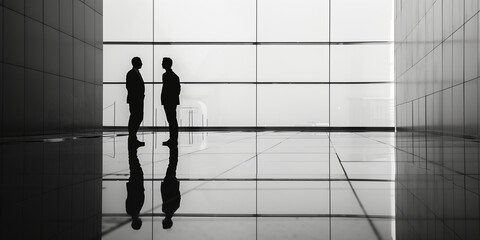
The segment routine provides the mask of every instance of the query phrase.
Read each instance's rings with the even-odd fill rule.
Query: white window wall
[[[144,64],[141,72],[146,83],[146,96],[144,126],[166,126],[166,121],[160,101],[162,67],[161,61],[166,55],[174,60],[173,69],[180,77],[182,83],[181,104],[178,109],[179,123],[183,126],[287,126],[385,127],[393,126],[393,40],[393,0],[387,0],[162,0],[104,0],[104,126],[126,126],[128,121],[128,107],[126,103],[125,74],[131,68],[130,59],[135,56],[141,57]]]

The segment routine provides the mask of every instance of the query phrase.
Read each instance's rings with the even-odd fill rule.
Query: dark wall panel
[[[397,188],[396,235],[397,239],[442,239],[447,238],[470,239],[480,239],[480,232],[478,228],[480,221],[480,181],[478,177],[480,170],[480,145],[479,141],[480,125],[479,117],[480,109],[480,84],[478,79],[480,67],[479,26],[479,2],[475,0],[462,0],[422,1],[398,0],[395,9],[395,32],[396,86],[402,86],[406,79],[411,87],[396,91],[397,146],[397,169],[396,184]],[[402,127],[404,120],[409,126],[410,108],[413,113],[413,122],[414,128]],[[421,85],[425,83],[425,92]]]
[[[17,136],[59,133],[83,132],[101,128],[103,94],[97,89],[102,89],[103,79],[103,73],[102,0],[6,0],[2,2],[0,14],[0,38],[1,42],[0,53],[2,82],[0,86],[1,97],[0,102],[0,128],[1,136]]]
[[[477,83],[478,81],[479,80],[475,79],[465,83],[465,134],[468,136],[477,136],[477,118],[478,108],[477,104],[478,100]]]
[[[46,133],[54,133],[59,131],[60,115],[60,105],[59,98],[60,90],[59,88],[60,84],[60,80],[58,76],[47,73],[45,73],[44,78],[44,103],[45,107],[44,112],[44,127]]]
[[[4,82],[3,87],[3,95],[4,99],[3,106],[3,114],[4,134],[9,135],[24,135],[24,130],[25,115],[24,104],[25,101],[24,96],[25,86],[24,73],[24,69],[20,67],[7,64],[4,64],[3,75]]]
[[[64,77],[61,77],[60,80],[60,128],[62,132],[68,132],[73,130],[74,107],[74,94],[73,79]]]
[[[44,126],[44,101],[43,103],[44,95],[44,81],[43,72],[38,71],[30,69],[26,69],[25,72],[25,131],[30,132],[34,134],[42,134]]]
[[[44,61],[43,57],[44,49],[43,42],[44,44],[43,37],[43,24],[35,20],[29,19],[31,18],[26,18],[25,25],[25,65],[27,68],[31,68],[39,71],[43,71]]]
[[[24,64],[24,54],[25,46],[24,41],[25,37],[24,24],[24,16],[20,14],[9,9],[5,8],[4,11],[4,20],[3,25],[4,37],[3,41],[4,57],[4,62],[21,66],[25,65]]]

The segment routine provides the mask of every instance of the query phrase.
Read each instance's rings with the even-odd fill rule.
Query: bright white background
[[[131,68],[130,59],[135,56],[141,57],[144,65],[141,71],[145,82],[158,84],[147,84],[144,126],[165,126],[165,117],[160,101],[162,67],[161,61],[166,55],[174,60],[173,68],[182,81],[181,104],[178,111],[181,126],[394,126],[393,76],[393,43],[362,43],[360,42],[393,41],[393,0],[331,0],[331,10],[327,0],[104,0],[104,42],[131,42],[127,44],[104,44],[104,82],[109,84],[104,84],[104,126],[126,126],[128,121],[128,106],[125,101],[126,91],[124,84],[127,71]],[[377,82],[370,85],[364,82]]]

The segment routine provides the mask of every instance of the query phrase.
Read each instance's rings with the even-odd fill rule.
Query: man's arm
[[[176,89],[176,94],[179,95],[180,95],[181,89],[180,81],[178,76],[176,76],[176,87],[175,91]]]
[[[132,88],[132,78],[131,71],[129,71],[126,76],[126,85],[127,91],[130,91]]]

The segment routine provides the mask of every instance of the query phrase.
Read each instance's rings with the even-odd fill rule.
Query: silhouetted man
[[[165,57],[162,62],[162,66],[166,71],[162,76],[163,87],[161,94],[161,103],[164,107],[165,112],[166,116],[169,126],[169,140],[163,142],[163,145],[168,145],[172,144],[176,145],[178,141],[178,124],[176,116],[176,109],[179,104],[179,96],[181,88],[179,78],[172,70],[173,61],[169,58]]]
[[[143,65],[141,59],[138,57],[133,57],[131,61],[133,68],[127,73],[126,80],[126,87],[128,92],[127,97],[127,102],[129,105],[130,116],[128,125],[129,135],[129,143],[134,143],[144,147],[144,142],[139,142],[136,135],[142,121],[143,121],[145,88],[143,79],[139,71]]]
[[[127,197],[125,202],[126,208],[126,212],[131,216],[132,220],[131,227],[136,230],[140,229],[142,225],[142,221],[139,217],[139,214],[143,206],[145,198],[144,179],[143,171],[139,162],[137,154],[137,149],[139,146],[138,144],[129,142],[128,145],[129,162],[130,176],[128,182],[126,183],[127,191]]]
[[[181,195],[179,189],[179,182],[176,176],[176,171],[178,160],[178,145],[174,144],[167,145],[170,149],[169,163],[164,180],[161,184],[161,192],[163,204],[162,205],[162,211],[165,215],[165,218],[162,222],[163,228],[168,229],[172,227],[173,223],[172,219],[173,215],[180,206]]]

